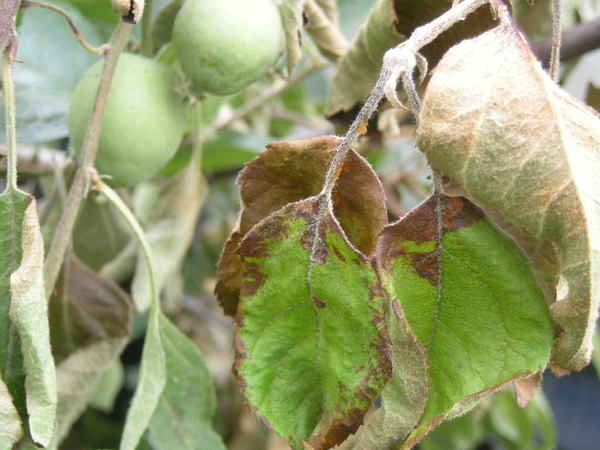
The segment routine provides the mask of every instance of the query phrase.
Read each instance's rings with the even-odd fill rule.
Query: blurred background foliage
[[[172,265],[163,287],[163,311],[202,351],[216,387],[218,403],[213,425],[230,450],[274,450],[287,448],[287,444],[261,426],[244,405],[231,374],[233,319],[223,314],[214,297],[215,265],[224,242],[235,225],[240,204],[235,181],[237,172],[269,142],[344,133],[344,119],[333,122],[325,119],[326,104],[335,66],[323,58],[308,34],[302,35],[303,57],[289,75],[282,57],[270,75],[231,98],[207,96],[202,103],[204,145],[201,166],[207,182],[193,201],[202,202],[200,213],[193,227],[194,238],[182,261],[167,251],[162,256]],[[81,75],[100,58],[81,49],[64,19],[50,11],[34,7],[19,15],[19,58],[28,62],[15,65],[15,78],[20,185],[38,198],[46,246],[57,221],[65,189],[73,173],[66,121],[70,97]],[[520,449],[596,450],[600,441],[600,361],[559,381],[549,371],[544,372],[543,386],[529,405],[519,412],[511,389],[492,395],[466,415],[442,424],[418,445],[421,450]],[[381,179],[387,195],[390,221],[395,220],[422,201],[429,192],[430,181],[426,161],[412,141],[415,122],[407,112],[384,107],[357,149],[370,162]],[[119,361],[105,372],[93,398],[64,441],[61,449],[117,448],[127,409],[136,385],[147,314],[135,316],[132,335]],[[129,229],[111,207],[91,196],[85,203],[73,236],[73,249],[78,258],[92,269],[131,292],[137,252]],[[156,177],[129,190],[119,191],[144,226],[152,227],[152,213],[165,186],[191,160],[191,122],[179,151]],[[107,1],[88,0],[54,1],[72,17],[85,38],[95,46],[107,41],[118,18]],[[600,108],[600,51],[593,51],[563,64],[562,83],[571,94],[593,107]],[[532,8],[526,0],[513,1],[514,12],[524,34],[531,40],[547,39],[551,33],[552,15],[551,0],[537,0]],[[374,0],[338,0],[341,33],[351,42],[373,6]],[[563,0],[563,28],[567,30],[578,24],[596,21],[600,13],[600,0]],[[169,1],[154,0],[154,18]],[[129,50],[135,50],[138,30],[133,32]],[[169,60],[168,52],[159,54],[158,59]],[[147,441],[137,448],[152,448]],[[341,448],[351,448],[352,438]],[[379,67],[371,67],[376,76]]]

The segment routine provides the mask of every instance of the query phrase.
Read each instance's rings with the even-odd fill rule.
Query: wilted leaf
[[[335,60],[344,54],[347,49],[348,44],[339,27],[337,10],[335,1],[323,1],[307,0],[305,7],[305,12],[307,19],[306,30],[320,50],[322,54],[328,58]]]
[[[22,245],[21,247],[23,218],[26,207],[34,198],[18,190],[8,190],[0,195],[0,373],[12,397],[15,406],[22,420],[27,421],[25,398],[23,363],[19,336],[14,323],[10,320],[9,311],[11,302],[10,283],[10,275],[16,271],[21,261],[22,255]]]
[[[600,276],[600,208],[598,200],[600,193],[600,162],[597,151],[600,134],[600,122],[598,114],[561,91],[543,71],[516,30],[502,26],[471,40],[465,41],[448,52],[438,66],[427,89],[419,119],[418,144],[425,153],[432,168],[465,189],[477,202],[497,210],[506,220],[524,228],[538,241],[549,241],[556,247],[560,273],[557,288],[557,301],[550,308],[558,332],[551,363],[569,370],[579,370],[589,362],[592,347],[591,342],[600,296],[594,293]]]
[[[113,410],[116,399],[123,387],[125,380],[125,373],[123,365],[119,359],[116,359],[113,363],[102,375],[97,385],[93,395],[88,404],[92,408],[105,412],[106,414],[110,414]]]
[[[60,441],[66,436],[73,424],[85,409],[93,396],[104,372],[108,370],[118,358],[127,342],[128,336],[123,337],[108,337],[102,340],[95,341],[87,346],[79,348],[58,364],[56,372],[58,397],[56,438]]]
[[[451,8],[452,0],[379,0],[373,7],[367,20],[362,26],[347,52],[338,62],[328,98],[325,113],[329,117],[341,112],[348,112],[367,98],[374,86],[380,70],[384,53],[404,40],[417,28],[435,19]],[[428,59],[430,69],[434,67],[448,48],[466,38],[473,37],[495,25],[489,7],[486,5],[481,8],[443,33],[431,43],[424,47],[421,52]]]
[[[527,405],[529,401],[535,394],[540,387],[542,379],[542,373],[543,372],[539,371],[533,375],[526,378],[522,378],[514,380],[514,387],[515,395],[519,409],[523,408]]]
[[[52,349],[55,360],[59,363],[77,350],[91,345],[96,342],[108,339],[127,339],[130,333],[132,318],[132,310],[131,299],[118,285],[101,277],[85,266],[72,255],[68,255],[65,259],[49,305],[50,313]]]
[[[56,383],[54,362],[51,354],[47,304],[44,289],[43,270],[44,254],[42,238],[37,216],[35,199],[32,199],[25,209],[22,230],[22,259],[18,270],[10,275],[10,283],[11,301],[9,311],[9,319],[13,322],[20,337],[24,371],[27,412],[29,416],[29,432],[34,441],[45,446],[53,435],[56,410]]]
[[[356,37],[342,58],[338,60],[327,101],[325,115],[329,117],[339,112],[346,112],[352,109],[355,105],[364,101],[370,93],[378,77],[384,53],[404,40],[403,36],[396,31],[394,27],[396,20],[390,0],[378,0],[373,7],[366,21],[361,27]]]
[[[198,348],[165,317],[161,314],[159,318],[160,332],[166,358],[167,381],[149,425],[149,439],[156,448],[186,450],[226,450],[221,438],[212,428],[212,422],[216,404],[216,396],[211,377],[203,357]]]
[[[410,329],[427,354],[429,395],[425,411],[418,426],[409,436],[402,448],[410,448],[448,415],[454,415],[457,407],[461,413],[473,406],[479,396],[525,374],[534,373],[547,364],[552,346],[553,331],[548,309],[543,295],[536,282],[527,257],[511,238],[494,226],[481,211],[466,199],[436,195],[427,200],[396,223],[382,230],[375,260],[384,291],[391,298],[396,298]]]
[[[389,342],[384,327],[383,307],[377,279],[368,259],[351,245],[329,209],[324,208],[321,197],[315,197],[290,205],[265,219],[247,234],[238,250],[244,261],[244,274],[234,344],[236,355],[235,369],[244,395],[251,408],[264,424],[286,439],[293,449],[301,449],[303,440],[318,450],[330,448],[340,443],[356,430],[373,399],[379,394],[391,372],[388,360]],[[318,232],[317,247],[313,249],[313,232]]]
[[[156,271],[156,281],[157,289],[161,290],[167,280],[180,266],[187,252],[194,233],[198,214],[207,194],[207,190],[205,182],[195,159],[191,160],[190,164],[175,175],[163,186],[148,221],[145,231],[153,252]],[[142,251],[140,250],[131,289],[133,299],[138,311],[144,311],[150,304],[151,295],[147,264]]]
[[[300,60],[302,55],[301,40],[303,25],[303,15],[304,5],[309,0],[284,0],[281,9],[282,18],[285,36],[287,60],[287,67],[289,72]]]
[[[4,381],[0,377],[0,448],[5,449],[10,449],[23,435],[23,431],[21,425],[21,420],[17,411],[13,403],[12,398]]]
[[[235,251],[244,235],[256,224],[269,215],[287,205],[319,193],[338,141],[333,137],[323,137],[302,141],[275,142],[267,145],[267,150],[252,161],[240,172],[237,182],[240,186],[242,209],[237,228],[226,243],[217,266],[217,285],[215,290],[219,303],[227,314],[235,316],[237,308],[241,283],[241,260]],[[387,224],[387,213],[385,209],[385,195],[378,179],[367,162],[354,152],[350,152],[333,192],[334,212],[349,240],[359,251],[368,256],[373,252],[379,231]]]

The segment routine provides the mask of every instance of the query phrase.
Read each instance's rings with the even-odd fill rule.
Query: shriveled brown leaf
[[[267,150],[246,165],[238,177],[242,209],[238,224],[226,244],[217,265],[217,284],[215,290],[219,303],[226,314],[235,315],[241,282],[241,259],[234,251],[245,234],[260,221],[289,203],[295,202],[319,193],[328,167],[338,141],[335,137],[321,137],[302,141],[273,142],[267,146]],[[344,165],[338,182],[333,192],[334,212],[349,240],[359,251],[368,256],[373,252],[377,235],[387,222],[387,216],[384,205],[385,197],[380,182],[366,161],[356,153],[351,152]]]
[[[516,400],[518,405],[520,409],[524,408],[535,394],[540,387],[542,379],[542,373],[543,372],[539,371],[531,376],[527,378],[522,378],[514,380],[514,388]]]
[[[474,39],[463,42],[449,51],[437,67],[427,89],[419,118],[417,141],[433,169],[451,179],[454,184],[462,187],[479,203],[495,209],[508,221],[527,230],[538,241],[549,241],[556,249],[560,276],[556,284],[557,300],[550,308],[557,332],[552,363],[568,370],[580,370],[590,361],[592,346],[591,341],[600,300],[597,286],[600,276],[600,178],[600,160],[597,150],[600,139],[600,115],[560,90],[543,71],[517,30],[507,26],[500,26]]]
[[[51,325],[51,340],[54,359],[59,363],[68,357],[71,353],[89,346],[100,341],[111,339],[127,338],[130,332],[132,320],[132,303],[129,295],[114,283],[101,277],[77,260],[73,255],[69,255],[65,260],[49,305],[49,317]]]

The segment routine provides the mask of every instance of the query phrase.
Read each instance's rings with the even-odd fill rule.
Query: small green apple
[[[282,23],[278,9],[272,0],[186,0],[176,17],[173,29],[173,43],[183,69],[200,90],[211,94],[224,96],[236,93],[264,76],[277,59],[279,54],[282,40]]]
[[[186,108],[184,96],[173,89],[177,82],[177,75],[172,68],[149,59],[131,54],[122,54],[119,59],[110,90],[102,124],[95,166],[101,175],[110,175],[113,179],[108,183],[114,186],[131,186],[152,176],[170,160],[179,146],[184,132]],[[79,156],[94,103],[102,69],[103,61],[99,61],[85,73],[74,90],[68,113],[68,123],[69,135],[76,155]]]

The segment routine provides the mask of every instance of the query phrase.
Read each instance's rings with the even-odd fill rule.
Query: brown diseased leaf
[[[128,295],[116,284],[101,277],[77,260],[74,256],[70,255],[65,259],[49,305],[49,316],[51,327],[51,340],[53,355],[58,364],[75,351],[87,347],[96,342],[118,338],[125,338],[129,336],[132,322],[132,302]]]
[[[234,253],[243,237],[254,225],[286,205],[319,194],[338,140],[334,137],[319,137],[301,141],[273,142],[267,146],[267,150],[246,165],[239,175],[237,181],[240,186],[241,212],[238,224],[226,243],[217,265],[217,283],[215,290],[219,303],[227,315],[235,316],[239,299],[242,266],[240,256]],[[378,233],[387,223],[384,192],[378,179],[367,162],[352,150],[347,158],[332,196],[334,213],[350,242],[363,254],[370,257],[375,247]]]
[[[529,401],[535,394],[539,388],[541,384],[542,378],[542,372],[538,371],[533,375],[527,378],[521,378],[514,380],[514,387],[515,395],[519,409],[523,409],[527,405]]]
[[[600,160],[598,149],[600,138],[600,115],[560,90],[543,71],[519,33],[510,26],[500,26],[495,29],[452,48],[438,65],[427,89],[419,118],[417,142],[433,169],[464,189],[479,203],[496,210],[508,221],[524,229],[538,242],[548,241],[556,248],[559,272],[556,288],[556,301],[550,308],[557,333],[551,363],[568,370],[581,370],[590,360],[592,348],[591,341],[600,298],[597,284],[600,280]]]

